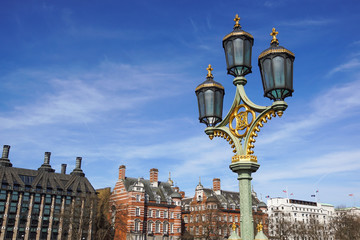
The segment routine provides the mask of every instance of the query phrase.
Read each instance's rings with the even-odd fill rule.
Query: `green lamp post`
[[[247,82],[245,75],[251,72],[251,64],[252,48],[254,40],[252,35],[242,30],[239,22],[240,18],[236,14],[234,30],[229,34],[224,37],[223,42],[227,66],[227,72],[235,77],[233,83],[236,87],[236,91],[234,101],[227,115],[222,120],[222,108],[224,92],[223,86],[213,80],[212,70],[211,66],[207,67],[208,72],[206,81],[201,84],[197,87],[195,92],[198,98],[199,114],[199,121],[207,125],[205,132],[211,140],[215,137],[220,137],[226,139],[232,147],[235,154],[232,158],[230,169],[238,175],[240,198],[240,218],[241,240],[254,240],[252,208],[251,185],[251,173],[256,172],[260,165],[253,151],[255,140],[263,124],[277,115],[281,117],[287,106],[284,100],[287,96],[292,96],[293,88],[293,64],[295,57],[293,53],[283,47],[280,46],[276,37],[277,33],[273,27],[271,35],[272,39],[270,47],[261,53],[258,60],[264,91],[264,96],[269,98],[274,101],[272,105],[268,106],[259,106],[250,101],[245,92],[245,86]]]

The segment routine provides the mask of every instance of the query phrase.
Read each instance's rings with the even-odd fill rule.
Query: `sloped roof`
[[[171,183],[165,182],[158,182],[158,187],[153,187],[151,184],[150,180],[149,180],[142,178],[138,179],[136,178],[126,177],[124,180],[124,185],[127,191],[133,191],[133,188],[139,180],[143,185],[144,183],[144,189],[149,198],[149,200],[154,201],[156,200],[156,196],[160,196],[160,201],[167,201],[175,191],[170,184]]]
[[[20,187],[24,188],[26,186],[30,187],[34,189],[42,189],[44,190],[51,189],[55,191],[72,191],[78,193],[95,193],[95,190],[86,177],[82,176],[78,174],[67,174],[57,173],[50,171],[46,171],[40,168],[37,170],[26,169],[13,167],[0,166],[0,183],[4,184],[13,189],[16,187]]]

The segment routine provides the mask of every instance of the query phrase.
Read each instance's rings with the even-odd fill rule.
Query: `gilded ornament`
[[[241,161],[249,161],[257,163],[257,157],[253,155],[234,155],[232,158],[232,163],[238,162]]]
[[[278,33],[275,29],[276,28],[273,28],[271,34],[270,32],[270,36],[272,36],[273,37],[271,43],[271,44],[275,42],[275,43],[279,44],[279,42],[277,38],[276,37]]]
[[[212,71],[213,69],[211,66],[211,64],[209,64],[207,70],[208,72],[207,77],[213,77]]]
[[[234,27],[241,27],[239,23],[240,19],[240,17],[238,15],[237,13],[234,19],[235,23]]]
[[[262,231],[263,227],[262,223],[261,221],[258,225],[257,223],[257,231],[260,232]]]
[[[233,133],[236,137],[240,138],[243,138],[247,133],[256,116],[254,111],[244,104],[242,104],[234,108],[234,109],[230,116],[229,121],[229,128],[232,134]],[[235,128],[233,128],[232,123],[234,119],[236,120],[236,124]],[[249,122],[248,116],[250,113],[252,117],[251,122]],[[245,108],[245,111],[238,112],[241,108]],[[240,134],[239,131],[243,131],[244,129],[244,133]]]

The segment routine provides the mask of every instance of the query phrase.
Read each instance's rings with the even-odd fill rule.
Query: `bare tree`
[[[359,229],[360,221],[360,216],[355,215],[348,212],[338,212],[338,215],[333,218],[331,224],[332,229],[336,240],[347,240],[360,239],[360,233]]]

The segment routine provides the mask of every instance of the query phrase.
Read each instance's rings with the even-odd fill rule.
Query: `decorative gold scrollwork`
[[[232,163],[238,162],[241,161],[246,161],[257,162],[257,157],[253,155],[236,155],[232,157]]]
[[[243,104],[241,104],[234,109],[230,116],[229,123],[229,128],[232,133],[239,138],[243,138],[247,133],[251,125],[255,119],[255,112],[248,107],[247,105]],[[235,118],[236,124],[235,129],[232,125],[232,123]],[[252,118],[250,122],[248,116],[250,113]],[[246,109],[244,110],[246,111],[238,111],[242,108]],[[239,131],[244,131],[241,135]]]
[[[276,117],[276,114],[274,110],[272,110],[262,116],[261,118],[257,120],[254,127],[250,133],[249,132],[250,136],[246,147],[246,154],[249,155],[253,154],[254,152],[252,149],[254,148],[254,144],[256,142],[255,137],[256,137],[259,135],[255,132],[260,132],[260,128],[264,126],[262,125],[273,118],[271,117]]]
[[[235,144],[231,138],[227,133],[222,131],[216,130],[213,135],[209,135],[209,137],[212,141],[213,137],[220,137],[225,139],[231,146],[232,149],[233,147],[233,152],[236,153],[237,151],[235,147]]]

